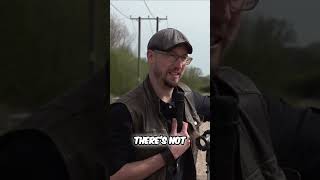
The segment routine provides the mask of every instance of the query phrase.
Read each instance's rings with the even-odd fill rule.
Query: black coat
[[[261,122],[258,118],[252,119],[251,124],[247,124],[249,131],[252,126],[258,127],[258,134],[247,132],[254,145],[259,144],[261,139],[269,139],[271,143],[258,151],[255,151],[255,159],[266,156],[265,151],[268,150],[272,151],[277,159],[278,165],[284,172],[288,180],[296,180],[300,179],[305,180],[315,180],[320,179],[320,133],[319,129],[320,125],[320,110],[316,108],[310,107],[305,108],[301,107],[295,107],[283,101],[282,99],[269,96],[266,94],[262,94],[261,99],[265,105],[266,116],[268,116],[267,121]],[[233,102],[231,98],[238,96],[229,85],[217,79],[213,81],[215,92],[213,100],[213,117],[214,121],[213,138],[214,145],[213,150],[213,164],[213,174],[221,178],[232,179],[240,179],[243,174],[241,167],[245,164],[252,166],[252,162],[245,160],[252,155],[252,153],[246,154],[247,157],[242,157],[245,161],[239,161],[240,157],[239,148],[239,136],[241,135],[237,129],[242,122],[238,120],[239,113],[237,113],[237,101]],[[240,73],[232,73],[229,77],[233,79],[228,82],[234,82],[233,87],[237,87],[236,83],[247,91],[249,86],[245,85],[239,80],[243,79],[236,76],[242,76]],[[253,103],[247,99],[246,106],[241,109],[248,109],[258,107],[257,105],[252,106]],[[251,114],[257,113],[259,109],[255,109]],[[266,167],[266,164],[259,167]],[[255,94],[252,90],[250,93]],[[248,114],[249,118],[252,115]]]
[[[84,179],[106,179],[107,175],[107,132],[106,121],[107,117],[106,112],[106,72],[102,71],[94,76],[94,77],[77,88],[56,99],[39,110],[12,131],[4,135],[0,139],[0,165],[6,168],[6,172],[14,179],[16,175],[26,173],[23,177],[34,179],[75,179],[79,180]]]

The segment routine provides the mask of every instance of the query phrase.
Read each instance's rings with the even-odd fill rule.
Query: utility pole
[[[156,32],[158,32],[159,26],[159,17],[156,17]]]
[[[92,75],[94,74],[95,70],[95,60],[96,62],[95,52],[96,48],[95,50],[95,27],[96,23],[95,22],[96,18],[95,9],[95,0],[90,0],[88,1],[89,5],[89,74]]]
[[[140,53],[141,49],[140,51],[141,45],[141,17],[139,17],[138,20],[138,61],[137,65],[138,63],[137,72],[137,81],[139,85],[140,82]]]
[[[159,17],[154,18],[146,17],[148,18],[143,18],[139,16],[138,18],[134,18],[130,17],[131,20],[138,20],[138,57],[137,74],[137,80],[139,84],[140,82],[140,57],[141,41],[141,20],[156,20],[156,30],[158,33],[159,25],[159,21],[162,20],[167,20],[167,17],[163,18],[159,18]]]

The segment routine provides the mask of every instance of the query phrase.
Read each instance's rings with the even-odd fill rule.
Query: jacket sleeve
[[[197,92],[193,91],[192,91],[195,104],[195,107],[199,116],[202,121],[209,121],[211,120],[210,105],[210,97],[208,96],[204,96]]]
[[[320,110],[313,107],[309,107],[301,108],[290,105],[281,99],[270,98],[265,96],[270,116],[270,128],[274,149],[280,165],[285,170],[297,171],[300,174],[302,179],[320,179],[320,130],[319,132],[320,124]]]
[[[109,148],[110,146],[109,157],[109,167],[110,175],[113,175],[115,173],[123,166],[127,163],[132,162],[134,158],[134,148],[131,142],[131,137],[132,133],[131,129],[132,125],[132,119],[130,114],[126,106],[120,103],[116,103],[111,105],[110,112],[110,134],[109,132],[110,141]]]

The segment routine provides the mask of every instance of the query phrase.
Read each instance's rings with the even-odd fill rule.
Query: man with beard
[[[280,99],[273,99],[260,92],[252,81],[247,77],[231,68],[219,66],[225,51],[236,36],[240,25],[240,16],[242,12],[253,9],[257,4],[259,0],[216,0],[212,3],[211,34],[211,55],[212,69],[214,76],[211,83],[211,87],[214,93],[213,104],[214,130],[215,134],[214,155],[214,174],[217,179],[270,179],[274,180],[291,179],[320,179],[319,172],[320,162],[319,158],[320,142],[318,130],[320,126],[320,110],[313,108],[301,109],[290,106]],[[226,117],[230,117],[230,112],[233,112],[232,117],[225,122]],[[224,107],[228,107],[227,111]]]
[[[199,135],[199,128],[201,121],[210,120],[210,107],[209,98],[203,96],[193,91],[186,85],[180,82],[186,67],[193,59],[187,55],[191,54],[193,49],[187,38],[178,30],[172,28],[168,28],[159,31],[151,37],[148,44],[147,59],[149,67],[149,73],[145,80],[136,88],[123,96],[115,103],[111,105],[110,116],[111,123],[110,132],[111,146],[109,170],[112,180],[126,179],[135,180],[133,179],[164,180],[172,179],[179,180],[196,180],[196,171],[195,166],[198,147],[194,146],[195,140]],[[149,135],[156,136],[162,134],[174,136],[187,136],[187,141],[182,145],[154,146],[153,148],[134,146],[131,141],[135,134],[140,135]],[[183,117],[184,121],[181,131],[177,129],[178,124],[176,119],[177,97],[182,93],[183,95],[183,102],[185,106]]]

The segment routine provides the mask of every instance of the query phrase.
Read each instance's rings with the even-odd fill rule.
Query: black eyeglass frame
[[[240,9],[239,7],[232,6],[233,3],[231,2],[234,0],[229,0],[230,5],[231,9],[232,12],[236,12],[247,11],[253,10],[257,5],[259,1],[260,0],[242,0],[243,2],[244,3],[240,5]]]
[[[189,65],[193,59],[193,58],[189,56],[185,57],[186,56],[180,56],[169,52],[157,50],[153,50],[153,52],[160,54],[169,56],[174,58],[174,62],[171,63],[176,63],[179,59],[183,59],[183,62],[187,65]]]

